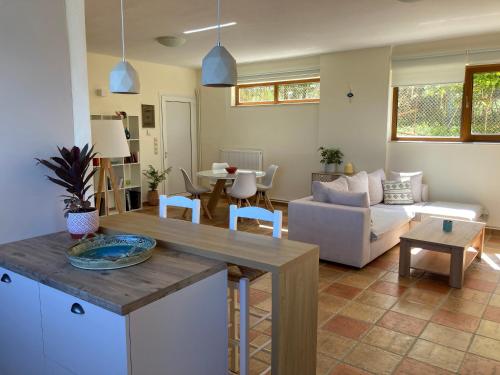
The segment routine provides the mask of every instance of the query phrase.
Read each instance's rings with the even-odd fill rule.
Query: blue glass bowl
[[[150,258],[156,245],[156,241],[152,238],[146,236],[134,235],[124,235],[113,235],[105,236],[101,235],[93,238],[82,240],[68,249],[67,256],[71,264],[76,267],[84,269],[97,270],[105,270],[122,268],[127,267],[141,263]]]

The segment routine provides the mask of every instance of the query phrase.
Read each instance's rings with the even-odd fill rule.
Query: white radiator
[[[260,150],[234,149],[221,149],[219,152],[219,162],[227,162],[230,166],[235,166],[241,169],[262,170],[263,168],[263,152]]]

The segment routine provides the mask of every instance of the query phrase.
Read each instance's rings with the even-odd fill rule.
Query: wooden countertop
[[[101,232],[109,234],[118,233],[129,233],[146,235],[156,239],[159,245],[168,248],[225,262],[254,268],[270,272],[281,271],[312,256],[318,257],[319,251],[318,246],[305,243],[238,231],[231,231],[227,229],[191,223],[186,221],[165,218],[133,212],[105,217],[101,218]]]
[[[0,266],[34,280],[121,315],[125,315],[137,309],[220,271],[226,268],[225,263],[164,248],[161,244],[156,248],[151,259],[141,264],[127,268],[109,271],[97,271],[83,270],[73,267],[68,261],[65,255],[66,249],[74,242],[66,232],[53,234],[15,242],[0,246]]]

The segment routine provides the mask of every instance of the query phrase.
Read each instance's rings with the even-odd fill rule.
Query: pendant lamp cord
[[[122,46],[122,61],[125,61],[125,36],[124,17],[124,0],[121,0],[121,28]]]
[[[220,0],[217,0],[217,26],[218,24],[217,31],[217,45],[220,46],[221,44],[221,40],[220,36],[221,32],[220,13]]]

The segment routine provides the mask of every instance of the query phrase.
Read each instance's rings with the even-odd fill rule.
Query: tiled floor
[[[448,374],[487,375],[500,374],[500,234],[488,233],[486,237],[486,253],[481,262],[475,262],[466,273],[464,289],[448,288],[447,279],[422,272],[413,272],[410,278],[400,278],[397,273],[399,248],[395,247],[361,270],[325,262],[319,265],[318,357],[317,366],[317,375],[358,374]],[[266,310],[270,309],[271,288],[269,278],[265,276],[252,286],[251,299],[252,304]],[[255,345],[264,342],[270,336],[270,324],[264,321],[250,334]],[[227,206],[220,205],[213,223],[203,219],[203,223],[227,227]],[[257,233],[270,234],[270,230],[251,221],[244,221],[238,229]],[[258,361],[252,361],[252,373],[257,374],[264,367]],[[284,213],[284,227],[286,230],[286,206],[278,206]],[[172,210],[172,216],[180,216],[178,211]]]

